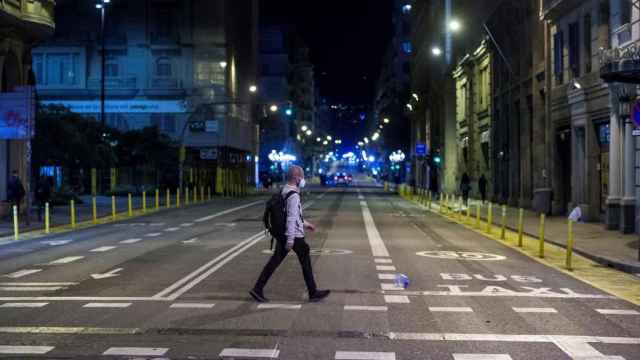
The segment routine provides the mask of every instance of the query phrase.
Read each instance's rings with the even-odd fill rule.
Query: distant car
[[[347,186],[351,185],[352,181],[352,176],[349,174],[342,172],[344,173],[336,173],[333,177],[333,179],[335,186]]]

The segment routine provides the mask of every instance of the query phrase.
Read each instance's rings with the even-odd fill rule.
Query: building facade
[[[101,31],[101,14],[92,2],[63,1],[58,4],[59,25],[54,37],[35,48],[32,53],[38,91],[42,104],[60,104],[123,131],[155,126],[186,148],[184,159],[186,165],[194,167],[237,167],[252,171],[258,142],[258,132],[254,117],[254,97],[248,89],[257,81],[257,2],[253,0],[233,1],[226,0],[208,1],[134,1],[114,0],[104,7],[104,31]],[[101,85],[104,78],[105,114],[101,114]],[[101,45],[104,37],[104,53]],[[208,16],[195,16],[204,13]]]
[[[35,83],[32,68],[32,61],[31,50],[34,44],[52,35],[55,29],[54,16],[55,1],[49,0],[15,0],[11,1],[0,1],[0,97],[11,96],[22,98],[32,92],[25,90],[25,86],[32,87]],[[6,199],[7,181],[12,171],[17,170],[27,190],[29,190],[31,181],[30,172],[30,161],[31,153],[29,137],[16,137],[3,131],[3,135],[0,141],[0,199]],[[1,115],[4,129],[6,125],[6,121],[4,111]]]

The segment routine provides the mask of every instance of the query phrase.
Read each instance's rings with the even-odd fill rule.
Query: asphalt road
[[[0,357],[23,359],[109,358],[138,359],[341,359],[345,360],[436,359],[478,360],[491,359],[640,359],[640,308],[553,269],[493,241],[375,188],[319,190],[305,197],[306,218],[318,226],[318,231],[307,238],[313,250],[313,265],[319,287],[333,290],[331,296],[321,303],[308,303],[299,264],[292,254],[278,270],[264,292],[272,301],[264,306],[254,303],[247,294],[270,255],[261,222],[263,201],[252,198],[159,213],[125,222],[0,247]],[[395,286],[393,280],[399,272],[411,279],[407,289]]]

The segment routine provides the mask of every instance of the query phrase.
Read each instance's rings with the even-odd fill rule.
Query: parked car
[[[343,172],[339,172],[334,175],[333,178],[335,186],[350,186],[352,182],[352,176],[349,174]]]

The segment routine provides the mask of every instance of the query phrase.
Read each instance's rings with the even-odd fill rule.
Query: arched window
[[[170,59],[166,57],[160,57],[156,62],[156,76],[161,77],[171,77],[172,75],[172,65]]]

